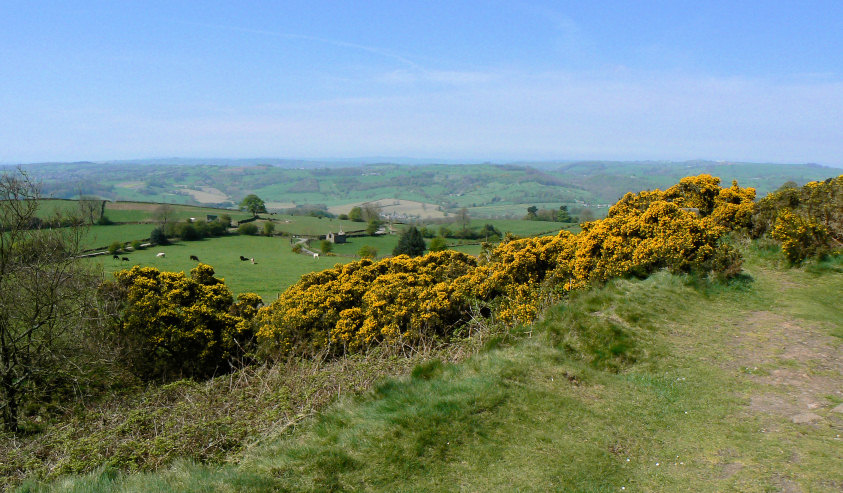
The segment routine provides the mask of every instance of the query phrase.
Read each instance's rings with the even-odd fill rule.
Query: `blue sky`
[[[2,0],[0,7],[0,163],[168,157],[279,157],[296,158],[394,156],[492,161],[568,159],[702,159],[843,164],[843,2],[710,1],[706,2],[543,2],[517,1],[225,2],[131,1],[41,2]]]

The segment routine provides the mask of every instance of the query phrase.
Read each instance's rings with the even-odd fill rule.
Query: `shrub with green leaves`
[[[377,255],[377,250],[375,247],[368,245],[364,245],[358,250],[358,254],[361,258],[370,259],[374,259]]]
[[[98,220],[97,218],[96,224],[99,225],[109,225],[113,224],[113,220],[112,222],[106,215],[101,215]]]
[[[166,245],[170,243],[167,237],[162,228],[154,228],[150,234],[150,242],[156,245]]]
[[[444,237],[438,236],[433,238],[430,242],[428,247],[429,251],[434,252],[441,251],[447,249],[447,243]]]
[[[255,224],[251,223],[246,223],[238,225],[238,230],[239,234],[244,235],[248,235],[255,236],[258,232],[258,228]]]
[[[411,256],[419,256],[423,254],[426,247],[423,237],[417,228],[412,226],[404,232],[399,239],[398,245],[393,250],[393,255],[397,256],[404,254]]]
[[[113,255],[121,251],[123,247],[122,243],[118,241],[114,241],[109,245],[108,249],[108,253]]]
[[[262,232],[263,236],[271,236],[274,234],[275,228],[275,224],[271,222],[268,221],[263,223]]]

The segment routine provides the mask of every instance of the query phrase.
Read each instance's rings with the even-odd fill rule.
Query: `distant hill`
[[[756,188],[760,197],[777,188],[787,181],[794,181],[801,185],[807,182],[840,175],[843,170],[814,164],[789,164],[732,162],[695,160],[683,162],[663,162],[651,161],[629,162],[591,161],[574,162],[553,168],[548,171],[590,191],[602,200],[614,202],[629,191],[668,187],[683,177],[702,174],[709,174],[720,177],[725,185],[736,179],[742,186],[750,186]]]
[[[706,173],[719,176],[726,185],[736,178],[741,185],[755,187],[761,196],[791,180],[798,184],[840,175],[841,169],[811,164],[787,164],[698,161],[675,162],[653,161],[620,162],[616,161],[565,161],[500,164],[419,164],[410,159],[401,159],[402,163],[378,162],[379,157],[342,160],[302,160],[267,158],[233,159],[202,159],[170,158],[105,162],[39,163],[24,165],[43,185],[43,194],[58,198],[76,198],[80,193],[115,200],[130,200],[231,207],[249,193],[254,193],[279,208],[312,205],[339,210],[362,202],[386,199],[416,201],[451,213],[465,206],[473,216],[520,216],[530,204],[542,208],[556,208],[564,204],[572,208],[594,208],[598,213],[629,191],[667,187],[685,176]]]

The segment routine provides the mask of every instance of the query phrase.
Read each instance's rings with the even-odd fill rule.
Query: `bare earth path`
[[[747,299],[746,310],[734,311],[735,301],[724,306],[728,311],[715,314],[704,326],[693,324],[677,331],[680,341],[688,342],[689,329],[710,331],[710,336],[691,344],[695,346],[688,356],[696,355],[724,372],[731,383],[725,391],[732,392],[741,404],[726,418],[728,426],[750,425],[754,428],[738,434],[742,438],[727,444],[716,453],[722,481],[736,491],[843,491],[843,338],[843,274],[835,273],[818,276],[796,269],[788,271],[749,267],[754,287],[761,294],[759,299]],[[817,474],[829,465],[837,463],[836,474]]]

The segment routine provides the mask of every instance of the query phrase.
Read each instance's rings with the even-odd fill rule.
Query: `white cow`
[[[164,252],[159,252],[161,253],[157,253],[156,257],[160,258],[164,258],[166,256]]]
[[[317,253],[313,253],[313,257],[315,261],[318,261],[319,257],[319,254]]]

